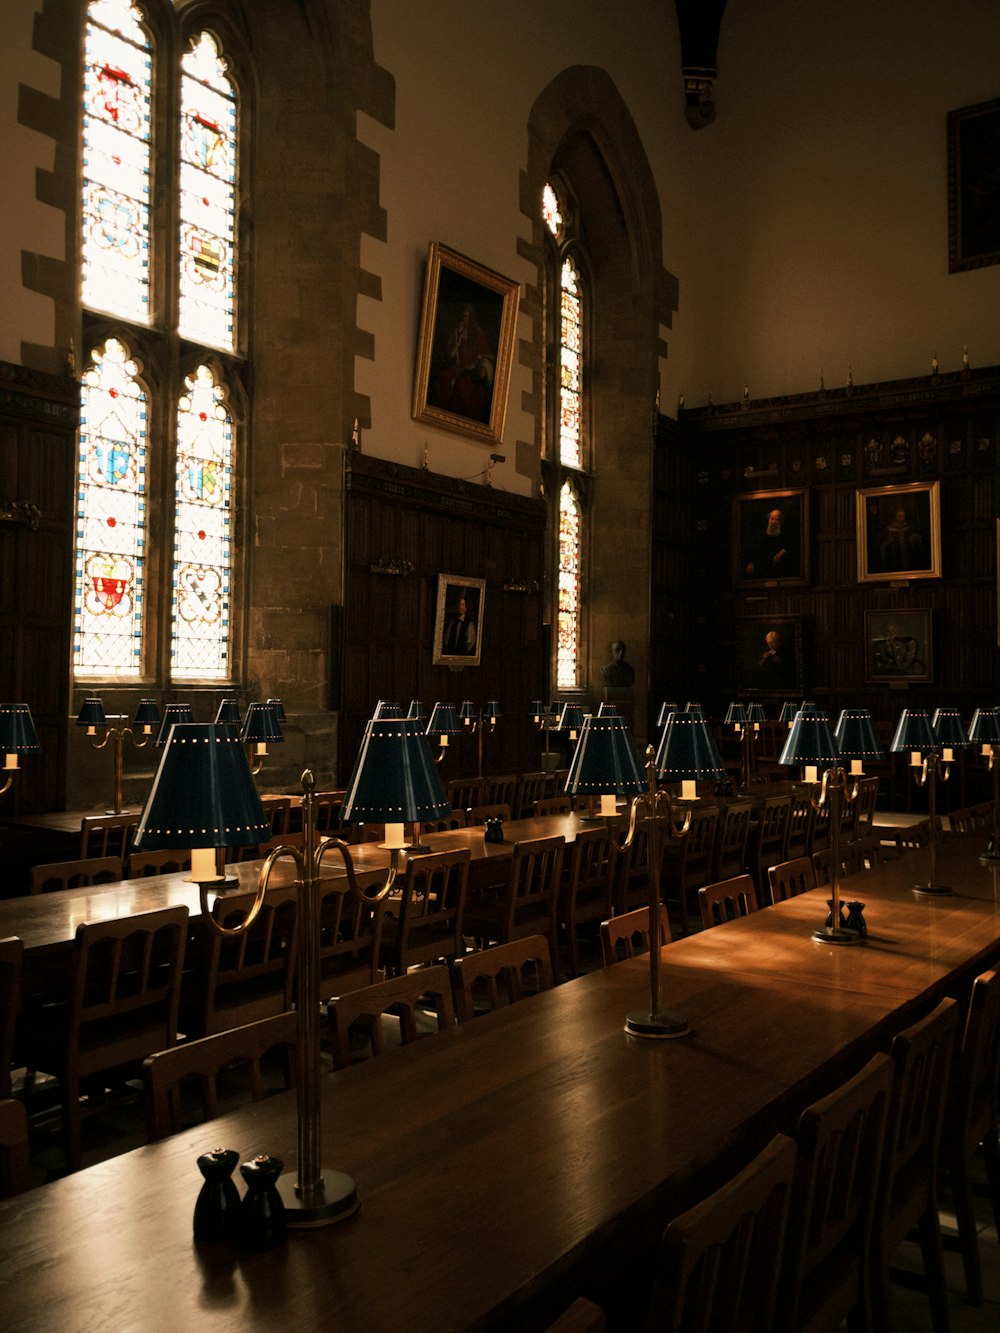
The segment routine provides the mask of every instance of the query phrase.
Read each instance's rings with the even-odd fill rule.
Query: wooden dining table
[[[662,948],[663,998],[689,1020],[690,1036],[647,1042],[623,1031],[626,1013],[649,1003],[649,961],[641,956],[574,980],[496,1013],[323,1078],[322,1165],[354,1176],[362,1205],[357,1216],[334,1227],[300,1232],[263,1254],[193,1244],[191,1225],[201,1153],[222,1145],[247,1158],[263,1151],[295,1164],[295,1093],[284,1093],[0,1204],[0,1271],[5,1329],[132,1327],[154,1330],[349,1329],[353,1333],[440,1333],[444,1330],[542,1330],[579,1293],[606,1301],[619,1285],[633,1289],[664,1223],[732,1172],[778,1131],[793,1132],[802,1107],[834,1087],[945,991],[957,993],[1000,952],[1000,916],[995,875],[978,864],[979,840],[962,835],[940,849],[939,864],[956,888],[947,898],[917,898],[909,885],[925,871],[923,851],[844,882],[845,895],[864,898],[870,935],[863,945],[845,948],[816,942],[810,932],[826,913],[823,888]]]

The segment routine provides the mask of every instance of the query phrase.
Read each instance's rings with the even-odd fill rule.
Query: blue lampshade
[[[596,716],[588,715],[584,719],[565,785],[566,792],[583,796],[606,795],[632,796],[646,790],[646,778],[636,747],[625,720],[612,705],[602,704]]]
[[[958,710],[945,708],[936,710],[932,719],[932,727],[937,739],[944,748],[951,749],[965,748],[972,743],[964,727]]]
[[[746,715],[747,721],[751,726],[758,727],[767,720],[763,704],[758,701],[752,701],[746,705]]]
[[[494,723],[502,718],[502,710],[498,700],[494,699],[489,699],[486,704],[483,713],[484,718]]]
[[[167,704],[164,708],[163,715],[155,743],[156,747],[160,748],[166,745],[171,727],[176,724],[189,724],[194,722],[192,709],[190,705],[184,704]]]
[[[545,703],[540,699],[536,699],[531,702],[529,709],[529,713],[533,718],[537,724],[544,718],[547,711]]]
[[[347,786],[341,815],[346,821],[395,824],[441,818],[449,812],[450,806],[430,748],[418,722],[399,718],[373,718],[367,725],[355,767]]]
[[[426,722],[428,716],[426,706],[422,701],[415,699],[410,702],[407,718],[411,720]]]
[[[968,733],[970,741],[981,746],[985,752],[995,745],[1000,745],[1000,710],[994,709],[977,709],[971,721]]]
[[[277,722],[280,726],[286,722],[286,713],[281,698],[268,698],[265,702],[272,708]]]
[[[558,722],[558,720],[561,715],[564,704],[561,700],[555,699],[551,701],[548,712],[550,719],[555,726]]]
[[[454,703],[438,701],[434,704],[426,730],[426,735],[442,737],[457,734],[461,731]]]
[[[87,727],[91,735],[93,730],[105,728],[107,723],[103,702],[100,697],[89,697],[84,699],[75,725]]]
[[[934,733],[928,713],[923,710],[904,710],[901,713],[890,748],[891,752],[937,752],[942,748]]]
[[[241,716],[238,701],[234,698],[222,699],[215,720],[216,725],[230,725],[239,727],[241,723]]]
[[[244,744],[252,744],[260,747],[275,743],[284,743],[284,738],[272,706],[268,703],[254,702],[248,706],[242,729],[241,738]],[[266,749],[260,752],[266,754]]]
[[[796,715],[798,711],[798,704],[790,701],[783,702],[779,716],[779,721],[785,723],[790,727],[794,721]]]
[[[826,716],[818,712],[813,704],[808,710],[801,708],[798,712],[788,735],[779,760],[781,765],[820,766],[830,766],[838,764],[838,755],[835,742]]]
[[[661,738],[656,757],[657,775],[664,781],[697,781],[724,777],[725,771],[710,725],[699,705],[689,705],[687,710],[672,715]]]
[[[390,718],[403,719],[403,714],[402,707],[398,702],[383,700],[378,700],[372,716],[375,719]]]
[[[870,713],[868,709],[843,709],[834,730],[834,737],[839,754],[842,758],[862,762],[875,762],[884,758],[884,753],[877,739]]]
[[[8,755],[12,755],[41,752],[29,706],[24,703],[0,703],[0,752]]]
[[[747,713],[743,706],[737,702],[731,702],[728,706],[724,722],[726,726],[738,727],[741,729],[745,727],[747,722]]]
[[[152,698],[141,698],[138,703],[132,721],[133,728],[142,727],[145,731],[149,735],[154,727],[158,727],[161,720],[159,708],[156,700]]]
[[[678,705],[673,702],[663,702],[660,707],[657,719],[656,725],[659,729],[666,725],[671,713],[678,710]]]
[[[134,843],[138,850],[183,849],[209,849],[255,845],[271,835],[271,826],[256,789],[239,733],[233,725],[173,723],[135,832]]]
[[[572,739],[579,735],[584,723],[584,713],[581,705],[566,703],[563,708],[558,725],[560,730],[569,731]]]
[[[478,711],[474,702],[467,699],[462,702],[459,708],[458,715],[459,719],[466,725],[470,725],[477,720],[478,715]]]

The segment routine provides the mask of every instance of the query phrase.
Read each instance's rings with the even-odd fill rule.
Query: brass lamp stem
[[[819,810],[825,805],[829,808],[831,863],[831,917],[830,924],[814,931],[812,938],[819,942],[847,945],[860,943],[862,938],[858,931],[842,927],[840,916],[840,844],[842,809],[842,802],[853,803],[858,797],[859,785],[855,783],[853,791],[847,791],[847,778],[844,768],[836,764],[825,771],[821,783],[820,796],[811,798],[814,809]]]

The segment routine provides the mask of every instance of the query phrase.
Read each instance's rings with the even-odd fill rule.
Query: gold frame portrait
[[[432,665],[445,665],[455,668],[480,665],[486,580],[452,574],[438,574],[438,581],[433,642]],[[471,651],[456,651],[446,640],[453,616],[457,613],[459,599],[466,601],[468,619],[474,630],[474,641]]]
[[[434,241],[429,245],[418,345],[412,412],[413,419],[491,443],[502,442],[515,340],[519,293],[519,284]]]
[[[940,482],[933,481],[859,489],[856,494],[858,582],[872,582],[941,578]]]

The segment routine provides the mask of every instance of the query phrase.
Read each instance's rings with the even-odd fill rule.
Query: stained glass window
[[[94,351],[83,381],[79,443],[74,648],[74,667],[78,672],[131,677],[139,673],[143,608],[146,501],[147,426],[146,397],[136,378],[136,367],[123,343],[113,338]]]
[[[552,236],[557,237],[562,226],[562,217],[558,198],[551,184],[546,183],[543,192],[543,200],[542,209],[544,222]]]
[[[229,670],[232,465],[233,427],[224,399],[225,392],[204,364],[186,379],[186,393],[180,397],[177,422],[177,486],[174,555],[174,597],[170,672],[174,679],[225,677]]]
[[[560,495],[559,514],[559,556],[557,642],[557,689],[573,689],[579,686],[581,579],[581,521],[580,508],[569,482],[563,484]]]
[[[146,320],[149,308],[150,157],[151,59],[148,41],[141,27],[141,11],[126,0],[90,0],[86,29],[83,102],[82,298],[85,304],[129,319]]]
[[[577,269],[571,258],[566,258],[562,263],[560,287],[560,342],[559,381],[560,435],[560,459],[563,464],[578,468],[583,466],[581,417],[582,401],[581,367],[582,353],[581,298]]]
[[[234,344],[234,263],[236,132],[236,103],[216,41],[209,33],[201,33],[183,59],[181,85],[180,260],[179,330],[183,336],[207,345],[232,348]]]

